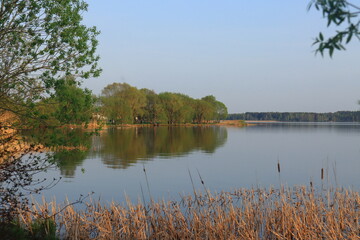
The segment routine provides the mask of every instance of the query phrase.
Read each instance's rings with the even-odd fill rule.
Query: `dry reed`
[[[113,203],[106,205],[90,200],[82,210],[76,210],[72,205],[59,212],[61,208],[55,201],[48,203],[44,202],[33,205],[32,212],[19,211],[19,219],[23,226],[31,231],[31,223],[39,218],[51,218],[56,222],[58,235],[62,239],[360,239],[359,211],[360,197],[358,192],[348,190],[322,191],[317,193],[304,187],[294,187],[280,191],[272,189],[241,189],[231,192],[225,192],[218,194],[204,194],[197,192],[195,199],[191,196],[183,197],[181,201],[173,202],[156,202],[146,205],[140,203],[134,204],[129,201],[124,205]]]

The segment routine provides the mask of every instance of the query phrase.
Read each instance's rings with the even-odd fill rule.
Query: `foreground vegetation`
[[[213,195],[208,192],[202,194],[194,191],[194,196],[184,196],[181,201],[157,202],[153,201],[149,204],[127,202],[126,206],[115,203],[104,205],[96,201],[90,201],[86,203],[84,208],[77,209],[71,205],[61,211],[62,207],[55,202],[35,204],[31,211],[18,211],[19,217],[17,224],[27,230],[29,235],[36,234],[38,223],[43,223],[45,233],[65,239],[203,239],[360,239],[360,197],[358,192],[346,190],[330,190],[316,191],[312,188],[302,186],[278,190],[271,189],[240,189],[233,192],[226,192]]]

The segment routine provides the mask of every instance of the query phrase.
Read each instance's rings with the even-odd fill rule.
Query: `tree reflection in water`
[[[95,134],[95,132],[89,131],[85,131],[81,129],[59,128],[46,128],[48,129],[43,129],[23,131],[22,135],[25,141],[31,143],[36,144],[40,144],[44,146],[48,155],[47,160],[59,167],[61,175],[68,178],[74,177],[77,167],[82,164],[88,155],[92,143],[91,140],[92,140],[91,136]]]
[[[194,151],[202,151],[206,153],[212,153],[226,142],[227,136],[227,131],[225,127],[212,126],[198,127],[185,127],[147,127],[116,129],[112,129],[102,133],[98,136],[93,136],[93,146],[90,152],[90,157],[97,157],[101,158],[104,164],[111,168],[126,168],[140,161],[148,160],[157,157],[170,158],[185,155]]]

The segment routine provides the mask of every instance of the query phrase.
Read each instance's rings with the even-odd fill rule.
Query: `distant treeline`
[[[229,114],[226,120],[256,120],[281,121],[304,122],[360,122],[360,111],[340,111],[332,113],[322,113],[300,112],[252,112]]]

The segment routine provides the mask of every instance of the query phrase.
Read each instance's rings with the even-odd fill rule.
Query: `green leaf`
[[[352,38],[353,34],[354,33],[350,31],[346,40],[346,44],[350,42]]]
[[[329,47],[329,54],[332,59],[333,51],[334,51],[334,47]]]

